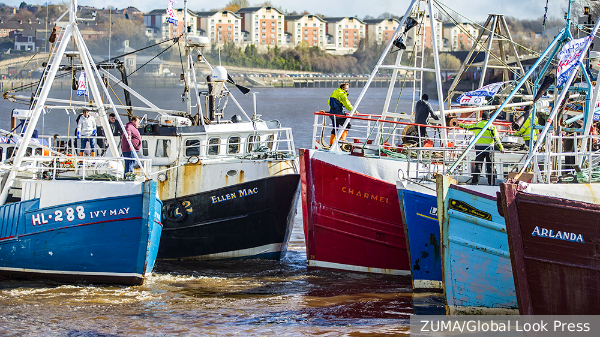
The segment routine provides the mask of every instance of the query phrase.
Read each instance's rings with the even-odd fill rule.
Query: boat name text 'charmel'
[[[364,198],[366,199],[375,200],[383,203],[390,204],[389,200],[387,197],[379,196],[365,192],[358,191],[354,194],[354,190],[345,186],[341,188],[343,193],[347,193],[355,196]]]

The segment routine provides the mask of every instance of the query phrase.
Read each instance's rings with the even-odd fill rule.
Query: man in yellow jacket
[[[352,111],[353,107],[349,101],[347,97],[348,96],[349,84],[347,83],[342,83],[339,88],[333,91],[329,98],[328,102],[330,109],[329,113],[333,114],[338,115],[346,116],[348,114],[344,112],[344,106],[348,111]],[[330,116],[332,121],[333,127],[331,131],[330,142],[330,146],[332,145],[335,139],[336,134],[336,130],[344,124],[346,118],[342,118],[335,116]],[[349,122],[347,126],[343,132],[340,138],[341,141],[345,141],[348,130],[352,127]]]
[[[493,184],[493,167],[491,157],[491,150],[494,150],[494,145],[497,144],[500,151],[504,154],[504,149],[494,125],[491,125],[479,139],[475,145],[476,155],[471,184],[474,185],[479,185],[479,177],[484,161],[486,161],[486,170],[488,178],[488,183],[491,187]],[[475,124],[459,124],[459,127],[464,129],[473,131],[476,137],[479,134],[489,119],[489,112],[485,111],[482,114],[482,120]]]
[[[530,148],[532,144],[531,137],[531,119],[530,117],[525,120],[525,121],[521,127],[515,134],[515,135],[520,136],[522,137],[526,145]],[[533,143],[534,145],[537,140],[538,136],[538,130],[534,129],[533,138]],[[537,116],[534,116],[534,125],[538,125],[538,120]]]

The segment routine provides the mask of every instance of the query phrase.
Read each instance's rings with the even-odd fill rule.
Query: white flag
[[[167,23],[171,23],[176,26],[178,25],[178,20],[176,15],[173,9],[173,4],[178,2],[173,0],[169,0],[166,12],[168,17],[167,19]]]
[[[77,96],[84,96],[82,95],[88,96],[87,82],[86,75],[85,71],[82,71],[79,77],[78,82]]]
[[[559,61],[557,71],[557,83],[558,87],[562,86],[568,79],[573,71],[575,71],[580,64],[583,52],[588,43],[589,38],[589,37],[583,38],[572,40],[565,44],[559,53],[558,56]]]

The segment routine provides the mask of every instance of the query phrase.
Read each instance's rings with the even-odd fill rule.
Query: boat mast
[[[21,164],[25,153],[32,136],[33,132],[38,121],[52,84],[60,64],[60,61],[69,41],[66,37],[71,35],[75,21],[75,15],[76,5],[75,7],[76,0],[71,0],[69,11],[69,22],[65,29],[57,51],[55,56],[51,63],[47,78],[42,88],[39,99],[37,101],[27,128],[22,140],[21,144],[18,148],[13,165],[14,170],[10,170],[7,180],[0,195],[0,205],[5,205],[8,196],[8,193],[14,182],[17,171]]]
[[[184,97],[186,101],[186,111],[191,115],[191,106],[190,91],[191,81],[190,66],[191,68],[190,61],[190,53],[189,49],[187,45],[188,37],[188,25],[187,0],[184,0],[183,28],[183,40],[185,53],[186,63],[186,68],[184,78],[185,82],[185,86]]]

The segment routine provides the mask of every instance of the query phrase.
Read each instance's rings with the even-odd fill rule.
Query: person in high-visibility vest
[[[504,149],[494,125],[491,125],[479,139],[475,145],[476,155],[471,184],[475,185],[479,185],[479,177],[484,161],[486,161],[486,170],[488,178],[488,184],[493,186],[493,167],[491,157],[491,150],[494,150],[494,145],[497,144],[500,151],[504,154]],[[464,129],[473,131],[476,137],[479,134],[489,119],[489,112],[485,111],[482,114],[482,120],[475,124],[459,124],[459,127]]]
[[[347,97],[349,88],[349,83],[342,83],[339,88],[333,91],[329,98],[328,102],[330,109],[329,113],[332,114],[346,116],[347,114],[344,110],[344,106],[348,111],[352,111],[353,107]],[[330,142],[330,146],[332,145],[335,139],[336,134],[336,130],[342,126],[347,119],[335,116],[330,116],[333,124],[333,127],[331,131]],[[340,141],[345,141],[348,131],[352,127],[349,122],[347,126],[340,137]]]
[[[531,139],[531,119],[530,117],[525,120],[525,121],[521,127],[515,134],[515,135],[520,136],[522,137],[526,145],[530,148],[532,144]],[[538,130],[534,129],[533,139],[533,143],[537,142],[538,134]],[[537,116],[534,116],[534,125],[538,125],[538,120]]]

